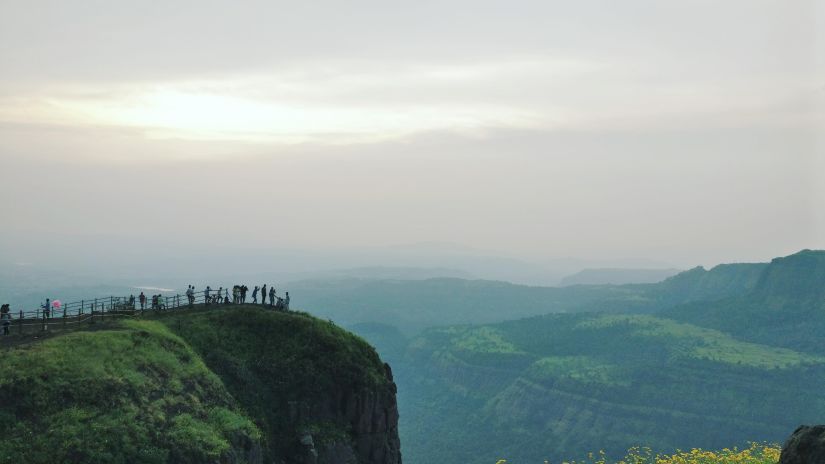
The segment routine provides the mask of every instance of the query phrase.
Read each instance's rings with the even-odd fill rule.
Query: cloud
[[[325,144],[368,143],[406,137],[420,132],[445,131],[481,135],[492,130],[509,129],[552,130],[650,130],[679,127],[734,127],[768,125],[811,126],[813,118],[807,101],[817,92],[810,77],[778,74],[747,78],[700,78],[657,80],[655,75],[665,72],[667,61],[655,70],[628,60],[564,59],[538,56],[449,64],[407,62],[402,66],[370,62],[340,60],[306,63],[255,74],[229,74],[208,79],[98,84],[66,84],[36,85],[0,98],[0,122],[131,128],[155,139],[219,140],[274,144],[315,143]]]

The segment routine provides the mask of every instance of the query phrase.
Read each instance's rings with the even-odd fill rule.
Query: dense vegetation
[[[662,314],[668,317],[728,332],[742,339],[792,348],[799,350],[825,354],[825,345],[822,341],[822,336],[825,332],[825,252],[806,250],[787,257],[774,259],[759,276],[750,293],[715,301],[697,302],[665,309]]]
[[[649,448],[634,447],[627,452],[625,456],[615,461],[608,459],[603,450],[597,453],[589,453],[586,458],[561,462],[565,464],[777,464],[780,457],[781,449],[776,445],[753,443],[744,449],[728,448],[716,451],[711,451],[695,448],[688,451],[681,451],[671,454],[663,454],[655,453]],[[499,460],[496,464],[506,464],[507,460]]]
[[[437,279],[414,281],[375,281],[344,279],[303,283],[299,291],[303,308],[337,319],[368,339],[393,365],[399,389],[400,428],[406,462],[444,461],[488,464],[502,455],[512,462],[557,462],[603,447],[606,462],[673,464],[775,463],[775,448],[681,453],[677,449],[741,447],[752,441],[781,442],[799,423],[820,421],[825,414],[825,399],[818,394],[825,380],[825,252],[805,251],[764,264],[738,264],[686,271],[657,284],[555,288],[525,287],[498,282]],[[386,387],[385,368],[370,345],[333,324],[302,314],[283,314],[248,308],[217,310],[172,314],[53,338],[4,350],[0,373],[0,436],[6,437],[0,464],[25,451],[31,462],[115,462],[207,461],[259,443],[267,459],[299,448],[296,430],[310,430],[319,441],[347,440],[352,431],[333,420],[322,420],[329,392]],[[629,446],[651,446],[650,455],[641,450],[624,456]],[[602,454],[579,462],[597,463]]]
[[[408,461],[484,462],[491,456],[506,456],[514,462],[557,462],[561,457],[581,456],[595,446],[604,448],[610,458],[618,459],[626,448],[642,444],[663,452],[694,448],[717,449],[762,440],[781,443],[799,423],[820,422],[825,413],[825,402],[818,393],[825,382],[825,345],[820,342],[825,329],[825,252],[806,251],[765,264],[722,265],[708,271],[697,267],[658,284],[625,286],[614,289],[642,302],[635,313],[603,313],[550,314],[493,324],[434,327],[407,341],[393,327],[379,324],[353,325],[394,362],[400,394],[401,432]]]
[[[164,324],[148,321],[129,321],[114,329],[74,333],[2,351],[0,368],[0,434],[3,438],[0,459],[4,463],[44,463],[67,462],[102,463],[201,462],[214,461],[229,451],[233,443],[255,442],[261,438],[260,431],[238,406],[217,376],[210,372],[199,357],[181,338],[173,335]]]
[[[74,462],[95,463],[236,462],[253,452],[270,462],[296,455],[302,433],[310,432],[319,446],[327,441],[348,442],[352,431],[332,417],[319,421],[312,406],[330,401],[330,393],[383,388],[387,383],[384,367],[373,348],[359,338],[328,322],[300,313],[278,313],[254,307],[235,307],[152,315],[149,320],[125,320],[41,340],[32,339],[0,351],[0,437],[0,463],[41,463]]]
[[[664,451],[694,447],[719,448],[764,439],[781,440],[800,423],[819,420],[825,413],[825,401],[818,392],[825,379],[825,358],[792,350],[739,341],[721,332],[647,315],[550,315],[487,326],[462,326],[430,330],[410,343],[404,376],[399,375],[405,419],[402,430],[408,456],[417,463],[433,459],[437,455],[450,462],[483,462],[482,456],[501,454],[519,462],[540,462],[585,453],[597,442],[613,459],[630,446],[642,444]],[[413,445],[426,439],[426,447]]]

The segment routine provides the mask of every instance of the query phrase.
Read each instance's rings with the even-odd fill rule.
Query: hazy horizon
[[[157,253],[159,263],[188,262],[193,269],[221,261],[227,272],[244,272],[245,261],[226,258],[231,253],[330,255],[325,259],[254,263],[254,268],[389,265],[399,244],[449,243],[473,256],[515,259],[542,266],[554,260],[601,263],[639,262],[681,268],[730,262],[762,262],[807,248],[825,249],[825,156],[823,150],[825,83],[821,4],[810,1],[653,2],[525,2],[518,5],[461,1],[388,5],[382,2],[299,5],[274,2],[177,2],[172,6],[139,2],[1,2],[0,17],[0,183],[5,193],[0,199],[0,261],[70,268],[75,261],[96,261],[101,272],[145,273]],[[409,265],[441,266],[437,246]]]

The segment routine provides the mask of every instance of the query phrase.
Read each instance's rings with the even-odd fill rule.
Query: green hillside
[[[767,266],[767,263],[739,263],[718,265],[709,270],[699,267],[680,273],[648,288],[647,294],[656,301],[662,307],[695,301],[710,301],[747,294],[754,289]]]
[[[825,331],[825,251],[805,250],[793,255],[775,259],[764,267],[751,291],[746,294],[714,301],[695,302],[664,309],[662,315],[698,325],[725,331],[743,339],[815,353],[825,354],[825,346],[822,342],[822,335]]]
[[[721,332],[648,315],[551,315],[485,326],[463,326],[432,329],[410,342],[401,389],[410,395],[401,398],[405,420],[402,431],[408,457],[416,463],[438,458],[450,462],[485,462],[483,456],[507,456],[512,462],[540,462],[582,456],[596,447],[605,449],[609,455],[619,456],[631,446],[644,445],[663,451],[696,447],[721,448],[756,440],[781,441],[799,422],[816,421],[825,414],[825,400],[817,393],[825,378],[825,358],[786,349],[743,342]]]
[[[374,462],[368,455],[377,449],[398,454],[398,441],[394,422],[398,415],[376,415],[374,410],[395,411],[395,388],[375,350],[363,340],[326,321],[300,313],[282,313],[249,306],[243,307],[199,309],[146,316],[150,319],[112,322],[41,340],[16,338],[5,341],[0,361],[0,463],[110,462],[133,463],[166,462],[301,462],[306,451],[301,437],[312,435],[320,462],[329,462],[331,451],[348,454],[353,462]]]
[[[0,435],[3,439],[0,463],[46,462],[208,462],[259,443],[262,433],[234,400],[217,376],[211,372],[193,349],[161,323],[149,321],[129,321],[107,330],[73,333],[40,342],[3,350],[0,365]]]
[[[405,318],[429,322],[433,327],[407,341],[393,325],[398,311],[356,312],[347,292],[338,307],[330,299],[329,308],[342,308],[345,315],[384,322],[350,326],[392,359],[400,391],[401,433],[408,462],[436,460],[481,462],[481,457],[504,456],[513,461],[571,458],[596,448],[606,448],[617,456],[631,445],[651,446],[664,451],[691,447],[722,448],[757,440],[780,442],[799,422],[821,422],[825,409],[817,394],[825,380],[823,333],[825,326],[825,251],[805,251],[767,263],[719,265],[709,270],[694,268],[653,285],[579,286],[562,289],[510,286],[475,280],[472,286],[463,281],[419,282],[412,286],[401,283],[357,283],[352,287],[368,301],[373,292],[390,301],[392,296],[406,295],[399,305]],[[446,323],[450,321],[471,322],[477,313],[497,323],[472,326]],[[504,321],[507,314],[540,314],[544,316]],[[414,288],[426,295],[417,299],[405,291]],[[454,297],[440,296],[458,288]],[[511,309],[522,304],[525,311]],[[426,297],[428,290],[439,297]]]

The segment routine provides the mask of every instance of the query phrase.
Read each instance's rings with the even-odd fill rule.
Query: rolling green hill
[[[235,306],[228,308],[196,309],[149,315],[143,320],[121,320],[39,340],[14,338],[4,339],[0,354],[0,463],[111,462],[119,463],[180,462],[305,462],[309,450],[305,442],[311,435],[319,463],[331,462],[343,456],[354,463],[400,462],[394,382],[373,348],[361,339],[332,324],[301,313],[283,313],[250,306]]]
[[[651,446],[663,451],[691,447],[722,448],[757,440],[780,442],[799,422],[820,422],[825,413],[825,405],[819,393],[825,381],[825,345],[821,342],[825,327],[825,251],[805,251],[767,263],[722,265],[709,270],[694,268],[657,284],[612,287],[638,303],[635,314],[610,305],[609,298],[581,308],[606,310],[600,313],[552,314],[490,324],[433,327],[407,341],[405,355],[400,355],[404,341],[395,328],[377,324],[353,327],[384,352],[392,353],[400,389],[401,433],[408,461],[423,462],[439,459],[450,461],[483,462],[482,457],[505,456],[516,462],[568,459],[600,447],[618,456],[631,445]],[[546,305],[548,314],[560,306]],[[582,293],[595,288],[579,287]]]
[[[722,332],[648,315],[551,315],[482,326],[461,326],[428,330],[409,344],[401,390],[405,420],[401,432],[409,459],[419,463],[439,458],[449,462],[485,462],[485,457],[504,456],[515,462],[540,462],[581,456],[595,448],[605,449],[609,455],[619,456],[632,445],[647,445],[663,451],[695,447],[720,448],[756,440],[780,441],[800,422],[819,420],[825,413],[825,399],[818,393],[825,379],[825,357],[738,340]]]

